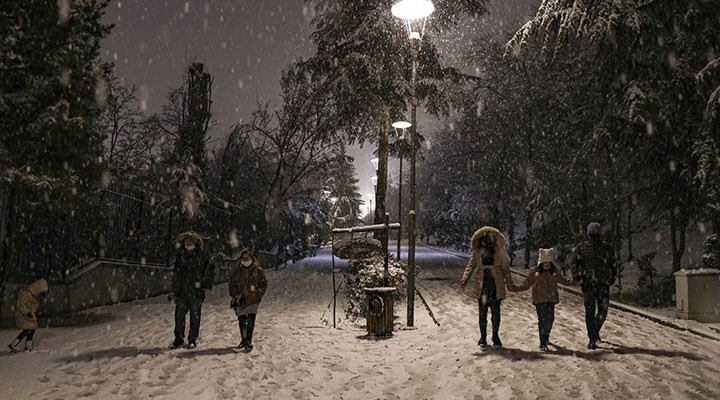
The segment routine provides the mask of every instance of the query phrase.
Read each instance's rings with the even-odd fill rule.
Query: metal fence
[[[56,282],[64,281],[75,271],[97,258],[156,264],[170,264],[176,251],[173,241],[178,232],[188,229],[188,223],[183,224],[169,206],[171,198],[144,189],[118,185],[103,189],[84,197],[71,215],[51,213],[36,205],[31,206],[21,192],[14,192],[10,187],[0,183],[0,282],[27,282],[40,275]],[[225,250],[227,233],[234,227],[234,214],[228,210],[208,204],[203,204],[201,210],[203,216],[191,227],[208,239],[206,249],[211,253]]]

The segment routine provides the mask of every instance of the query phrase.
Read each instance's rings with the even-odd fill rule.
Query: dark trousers
[[[187,298],[175,297],[175,339],[178,343],[183,342],[185,334],[185,327],[186,315],[190,312],[190,326],[188,336],[188,343],[195,343],[199,335],[200,322],[201,318],[201,311],[203,300],[192,297]]]
[[[24,329],[17,337],[18,342],[24,340],[22,339],[27,339],[28,341],[32,341],[34,337],[35,331],[34,329]]]
[[[584,284],[582,287],[585,310],[585,317],[587,333],[590,340],[600,340],[600,330],[607,316],[609,304],[609,285],[600,283],[593,283],[591,284]]]
[[[554,321],[554,313],[555,303],[540,303],[535,305],[538,318],[538,322],[539,338],[541,345],[549,345],[549,338],[552,328]]]
[[[256,314],[247,314],[238,316],[239,325],[242,341],[247,344],[251,344],[253,335],[256,317]]]
[[[499,338],[499,330],[501,319],[501,313],[500,308],[501,300],[499,299],[484,302],[482,297],[478,299],[479,313],[479,324],[481,340],[486,340],[487,336],[487,319],[488,309],[490,309],[492,313],[491,321],[492,323],[492,332],[493,338]]]

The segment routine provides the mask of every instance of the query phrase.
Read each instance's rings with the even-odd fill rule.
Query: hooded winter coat
[[[473,292],[476,297],[480,298],[482,293],[484,274],[482,269],[489,269],[491,275],[495,281],[496,295],[497,300],[506,298],[506,285],[512,285],[513,283],[510,272],[509,265],[510,261],[507,249],[507,242],[503,234],[495,228],[487,226],[481,228],[474,233],[471,240],[472,254],[464,271],[462,282],[467,283],[474,275]],[[494,256],[491,264],[484,263],[480,248],[480,239],[487,240],[494,245]]]
[[[173,281],[173,292],[176,297],[183,298],[197,298],[205,300],[205,289],[211,289],[214,279],[214,267],[210,262],[203,248],[204,243],[199,235],[191,232],[187,232],[182,234],[178,237],[178,241],[181,245],[175,259]],[[196,245],[195,249],[191,251],[186,250],[182,245],[182,243],[186,237],[190,237],[195,241]]]
[[[48,282],[44,279],[38,279],[20,292],[17,302],[16,311],[16,328],[23,330],[32,330],[37,329],[37,319],[36,314],[40,304],[40,295],[48,291]]]
[[[235,299],[241,300],[241,304],[237,304],[238,307],[246,307],[260,303],[268,287],[268,282],[266,276],[257,259],[253,259],[252,265],[248,267],[238,265],[231,275],[228,287],[230,296]]]
[[[526,290],[532,287],[532,298],[533,304],[550,303],[555,304],[559,303],[559,296],[558,283],[568,286],[572,286],[576,283],[571,280],[566,278],[553,266],[545,271],[541,266],[537,266],[530,269],[526,281],[514,289],[518,291]]]

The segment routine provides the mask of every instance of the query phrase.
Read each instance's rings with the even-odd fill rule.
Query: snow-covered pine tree
[[[329,214],[334,228],[357,226],[361,221],[361,213],[360,206],[363,201],[359,189],[357,176],[352,157],[347,155],[343,145],[337,156],[336,161],[328,171],[329,176],[325,182],[325,188],[330,194]]]
[[[391,4],[385,0],[305,0],[313,6],[316,16],[313,21],[315,28],[311,38],[317,46],[317,53],[304,63],[314,79],[320,78],[328,82],[327,89],[334,98],[341,100],[328,110],[336,115],[335,121],[351,141],[377,141],[379,162],[375,212],[375,223],[382,223],[386,210],[388,144],[388,134],[391,122],[408,108],[410,98],[411,46],[402,22],[393,17],[390,11]],[[448,89],[448,83],[456,80],[459,75],[455,70],[442,68],[438,51],[433,43],[432,35],[455,26],[464,15],[477,16],[485,11],[486,0],[444,1],[433,15],[419,50],[419,60],[417,93],[419,101],[428,105],[428,110],[434,113],[447,112],[449,99],[457,91]]]
[[[107,100],[107,81],[109,66],[99,61],[100,42],[110,31],[111,27],[101,21],[109,1],[65,0],[31,0],[20,2],[4,2],[0,14],[0,88],[0,141],[7,152],[3,176],[38,201],[42,199],[48,207],[68,204],[58,198],[97,184],[103,134],[97,127],[97,120]]]
[[[172,158],[173,165],[171,169],[171,185],[175,200],[172,208],[184,219],[185,228],[192,229],[195,222],[202,218],[200,205],[207,200],[204,183],[204,171],[207,165],[207,150],[208,132],[211,119],[212,77],[205,69],[204,64],[194,63],[190,65],[182,91],[182,113],[180,117]]]

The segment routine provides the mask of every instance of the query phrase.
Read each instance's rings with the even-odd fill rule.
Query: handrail
[[[381,224],[367,225],[348,228],[336,228],[332,230],[332,233],[346,233],[363,232],[376,231],[388,229],[396,229],[400,228],[401,224],[399,223],[390,223],[388,224]]]
[[[79,267],[70,269],[71,273],[65,279],[66,282],[72,282],[82,276],[104,263],[110,263],[118,265],[146,268],[155,268],[168,269],[172,267],[170,265],[150,263],[133,262],[131,261],[106,258],[98,258],[79,265]]]

